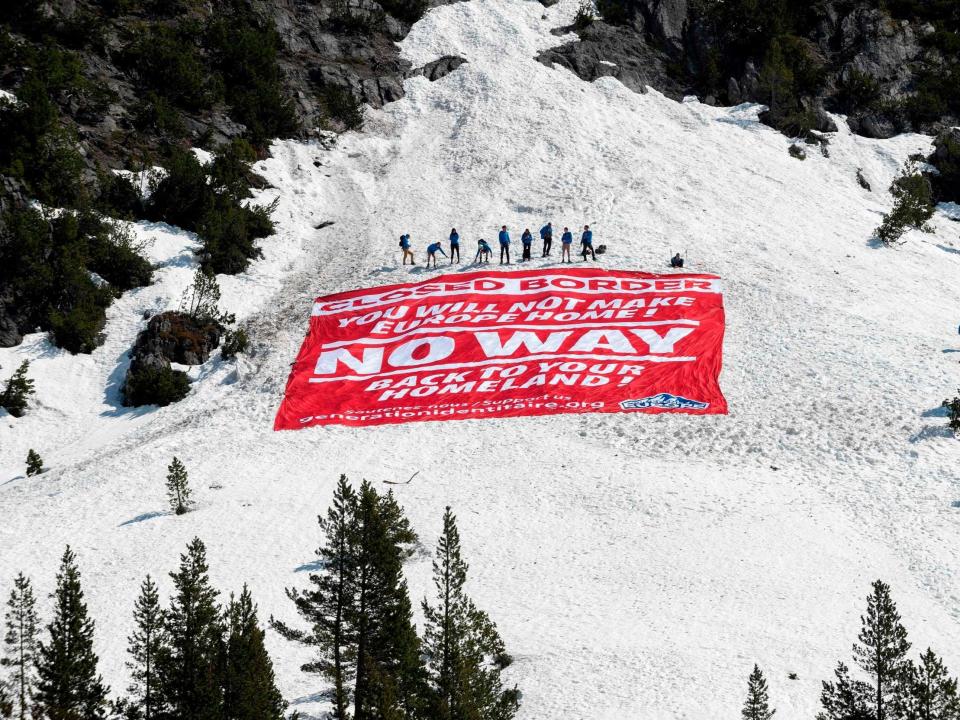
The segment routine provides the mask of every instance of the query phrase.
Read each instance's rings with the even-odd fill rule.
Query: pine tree
[[[93,648],[94,621],[88,617],[75,556],[68,545],[63,555],[53,598],[55,602],[54,618],[48,626],[49,640],[39,644],[37,667],[38,680],[34,696],[35,706],[34,716],[52,720],[96,720],[105,717],[107,690],[97,672],[98,658]]]
[[[29,361],[25,360],[8,380],[4,391],[0,396],[0,406],[4,407],[11,415],[18,418],[23,416],[27,408],[29,396],[35,393],[33,380],[26,377],[29,366]]]
[[[39,454],[34,449],[29,449],[26,461],[26,474],[28,477],[36,475],[43,471],[43,461]]]
[[[354,720],[389,720],[414,717],[426,702],[425,672],[420,657],[420,644],[412,622],[412,608],[406,583],[402,577],[402,562],[408,554],[399,540],[415,537],[392,494],[382,497],[369,482],[363,481],[358,494],[354,538],[355,550],[354,567],[355,601],[347,616],[356,634],[356,675],[354,685]]]
[[[903,671],[910,645],[907,639],[907,634],[890,594],[890,587],[878,579],[873,584],[873,589],[867,600],[867,612],[861,619],[862,626],[858,643],[854,644],[853,653],[857,663],[871,678],[873,691],[872,697],[875,720],[884,720],[890,716],[889,704],[896,695],[898,681]]]
[[[930,648],[920,656],[920,664],[907,663],[900,679],[900,688],[894,701],[891,716],[901,720],[960,720],[960,700],[957,689],[957,680],[950,677],[948,672],[942,661]]]
[[[434,702],[433,716],[441,720],[509,720],[516,712],[515,692],[502,690],[500,675],[505,649],[494,624],[484,612],[478,609],[464,591],[469,566],[462,558],[458,528],[452,510],[447,506],[433,564],[434,585],[437,592],[437,604],[432,606],[424,599],[422,605],[426,621],[424,633],[424,650]]]
[[[248,589],[245,585],[238,600],[231,599],[226,613],[229,631],[226,647],[227,653],[224,686],[224,720],[282,720],[286,704],[276,687],[273,666],[264,644],[264,632],[258,625],[255,607]]]
[[[9,680],[11,712],[19,720],[26,720],[30,713],[30,700],[35,681],[35,664],[37,655],[39,624],[36,608],[36,601],[30,580],[21,573],[14,579],[14,587],[9,597],[5,619],[4,653],[0,663],[0,667],[10,668]]]
[[[777,711],[769,709],[769,697],[767,683],[759,667],[756,663],[748,679],[748,695],[741,713],[743,720],[770,720]]]
[[[849,675],[849,669],[843,662],[839,662],[835,671],[836,682],[822,681],[821,704],[824,710],[817,715],[817,720],[875,720],[875,716],[870,706],[871,687],[864,682],[851,679]]]
[[[166,482],[168,501],[172,510],[178,515],[185,514],[193,503],[190,498],[191,493],[188,483],[188,476],[185,466],[177,457],[173,457],[172,461],[168,468]]]
[[[158,687],[161,695],[160,702],[167,706],[174,717],[195,720],[222,720],[223,704],[222,684],[224,655],[223,628],[220,610],[217,603],[217,593],[210,585],[205,547],[198,537],[187,545],[187,553],[182,555],[179,571],[171,574],[175,590],[171,605],[164,617],[164,627],[169,639],[157,662]]]
[[[948,416],[948,427],[956,433],[960,431],[960,390],[958,390],[958,396],[954,397],[952,400],[948,398],[943,401],[942,406],[947,410]]]
[[[354,676],[352,669],[355,661],[354,635],[347,619],[354,597],[354,564],[353,527],[355,522],[357,497],[345,475],[341,475],[327,514],[318,518],[326,542],[316,550],[319,565],[324,571],[309,576],[313,588],[303,591],[287,588],[287,594],[294,603],[299,614],[311,624],[310,632],[300,631],[272,618],[271,625],[285,638],[317,648],[319,656],[302,667],[302,671],[320,674],[333,684],[329,697],[333,705],[332,720],[347,720],[352,696],[350,684]]]
[[[162,716],[162,696],[158,689],[157,662],[167,649],[167,637],[164,625],[164,614],[159,602],[158,588],[148,574],[141,586],[141,592],[135,603],[133,616],[136,624],[136,630],[128,639],[128,650],[131,660],[127,662],[127,667],[131,670],[132,682],[128,689],[135,699],[133,703],[136,716],[145,720],[153,720]]]

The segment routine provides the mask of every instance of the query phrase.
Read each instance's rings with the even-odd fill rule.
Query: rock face
[[[217,322],[210,320],[200,321],[185,313],[171,311],[162,313],[151,318],[146,328],[139,334],[132,350],[131,369],[137,364],[160,367],[167,366],[172,362],[188,365],[197,365],[206,362],[212,352],[219,346],[223,330]]]
[[[583,79],[591,82],[601,77],[613,77],[635,92],[644,93],[648,85],[654,87],[668,96],[680,100],[683,94],[683,88],[671,78],[666,69],[666,65],[670,60],[669,56],[661,50],[655,49],[635,27],[618,27],[595,21],[592,26],[582,32],[581,41],[549,49],[536,58],[547,66],[555,64],[570,70]]]
[[[877,101],[868,109],[849,112],[848,123],[853,132],[870,137],[885,138],[906,130],[937,132],[942,125],[960,124],[960,119],[945,117],[937,124],[913,128],[902,111],[891,109],[916,89],[918,62],[925,60],[937,61],[936,52],[928,49],[921,40],[934,31],[931,25],[895,19],[869,0],[826,0],[818,5],[816,25],[803,40],[823,66],[825,81],[818,95],[802,98],[803,108],[815,117],[815,128],[823,133],[837,130],[826,112],[844,110],[840,101],[845,84],[866,76],[876,83]],[[580,33],[580,41],[545,51],[538,59],[543,63],[561,65],[589,82],[603,76],[613,76],[638,93],[649,85],[672,97],[698,93],[709,104],[716,99],[697,92],[689,78],[702,77],[717,43],[697,12],[697,4],[691,0],[634,0],[635,14],[628,24],[612,26],[599,19]],[[722,81],[718,101],[728,104],[763,102],[758,66],[763,58],[747,58],[739,74]]]

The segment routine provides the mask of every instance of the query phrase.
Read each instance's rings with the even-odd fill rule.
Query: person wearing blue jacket
[[[450,258],[450,264],[453,264],[454,260],[454,255],[456,255],[456,262],[460,263],[460,255],[459,251],[460,237],[455,228],[452,228],[449,238],[450,249],[451,251]]]
[[[528,227],[522,234],[522,261],[531,260],[531,253],[533,237]]]
[[[550,253],[552,242],[552,223],[548,222],[540,231],[540,236],[543,243],[543,248],[542,257],[546,257],[550,255]]]
[[[500,255],[500,264],[504,264],[504,258],[506,258],[506,264],[510,264],[510,257],[509,250],[511,241],[506,225],[503,225],[499,233]]]
[[[409,234],[405,234],[401,236],[399,245],[403,251],[403,264],[406,265],[407,258],[409,257],[411,265],[415,264]]]
[[[442,246],[440,242],[431,243],[427,248],[427,266],[429,269],[431,258],[433,261],[433,266],[437,268],[437,262],[436,253],[439,252],[446,257],[446,253],[442,250]]]
[[[474,263],[481,262],[481,261],[489,263],[492,254],[492,250],[488,243],[483,239],[478,240],[478,248]]]
[[[581,237],[581,244],[583,260],[585,261],[588,253],[591,255],[592,260],[596,261],[596,258],[592,242],[592,232],[589,227],[589,225],[585,225]]]
[[[569,263],[572,262],[571,257],[571,249],[573,241],[573,235],[568,227],[564,227],[561,239],[562,247],[561,263],[565,261]]]

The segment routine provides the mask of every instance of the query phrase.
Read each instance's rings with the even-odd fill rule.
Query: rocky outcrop
[[[168,311],[152,317],[147,326],[138,336],[131,352],[132,360],[131,366],[136,363],[159,366],[164,364],[175,363],[187,365],[197,365],[206,362],[213,351],[219,346],[223,330],[219,323],[209,319],[199,320],[188,314],[174,311]]]
[[[936,122],[912,126],[903,109],[903,100],[916,90],[919,65],[939,62],[938,53],[922,41],[935,30],[927,23],[894,19],[875,2],[864,0],[828,0],[817,5],[817,19],[803,39],[813,60],[821,65],[825,79],[818,94],[801,98],[800,106],[815,119],[814,128],[825,133],[837,129],[826,111],[847,113],[849,126],[855,133],[882,139],[907,130],[935,132],[945,125],[960,124],[960,119],[947,116]],[[716,61],[717,42],[692,0],[639,0],[622,4],[635,12],[625,23],[612,26],[598,19],[580,33],[580,41],[547,50],[537,59],[547,64],[561,65],[588,81],[611,75],[639,93],[649,85],[672,97],[697,93],[705,103],[738,104],[742,102],[764,102],[758,68],[763,58],[747,58],[736,75],[724,79],[714,91],[704,93],[695,79],[709,75],[708,66]],[[844,97],[845,88],[866,78],[877,95],[866,107],[846,107]]]
[[[683,87],[672,78],[665,68],[670,59],[666,53],[654,47],[634,26],[620,27],[597,21],[581,33],[581,41],[546,50],[537,59],[548,66],[555,65],[568,69],[583,79],[591,82],[601,77],[613,77],[635,92],[644,93],[649,85],[675,99],[681,99],[683,92]]]

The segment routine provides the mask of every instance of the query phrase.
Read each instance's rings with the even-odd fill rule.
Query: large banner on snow
[[[334,424],[361,426],[420,421],[594,412],[724,414],[728,408],[717,382],[722,362],[724,315],[720,279],[709,275],[656,275],[628,271],[571,268],[507,272],[475,272],[440,276],[423,282],[350,291],[318,298],[313,307],[310,328],[292,370],[275,423],[275,430]]]

